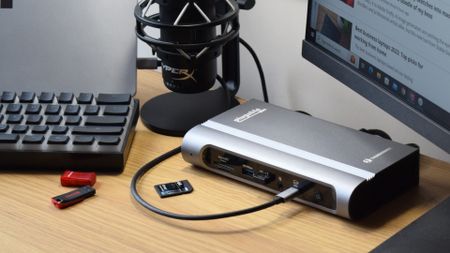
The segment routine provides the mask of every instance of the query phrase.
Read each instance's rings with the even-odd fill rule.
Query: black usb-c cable
[[[315,183],[305,180],[296,185],[290,187],[276,195],[272,200],[257,206],[245,209],[217,214],[197,215],[178,214],[162,210],[145,201],[140,195],[137,190],[137,186],[140,179],[150,170],[160,163],[173,156],[181,152],[181,147],[178,147],[158,157],[144,165],[134,175],[131,182],[131,194],[136,201],[145,208],[157,214],[174,219],[185,220],[211,220],[232,217],[256,212],[290,200],[311,188]]]

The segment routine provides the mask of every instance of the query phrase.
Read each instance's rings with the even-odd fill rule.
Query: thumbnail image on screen
[[[351,38],[352,28],[352,23],[344,18],[339,16],[335,13],[321,5],[320,5],[318,9],[318,15],[316,26],[319,32],[330,39],[347,49],[350,49]]]
[[[352,7],[354,7],[354,0],[339,0],[341,1]]]

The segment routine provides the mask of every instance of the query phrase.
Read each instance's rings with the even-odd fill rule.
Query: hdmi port
[[[219,163],[217,163],[215,164],[218,169],[231,173],[234,169],[233,167],[223,164]]]

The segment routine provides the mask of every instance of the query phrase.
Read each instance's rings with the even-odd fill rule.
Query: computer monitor
[[[308,19],[305,39],[303,43],[303,57],[313,63],[413,129],[450,154],[450,32],[450,2],[435,0],[413,1],[366,0],[308,0]]]

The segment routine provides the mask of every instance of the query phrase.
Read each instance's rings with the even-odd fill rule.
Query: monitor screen
[[[450,12],[450,2],[434,0],[309,0],[308,11],[308,21],[303,49],[303,56],[334,76],[365,97],[450,153]]]

